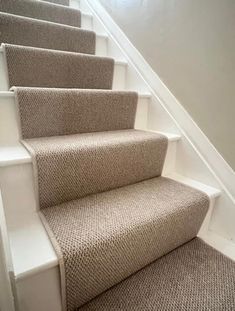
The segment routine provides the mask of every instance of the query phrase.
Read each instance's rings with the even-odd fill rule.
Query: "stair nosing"
[[[112,60],[112,57],[106,56],[102,56],[94,54],[90,54],[75,52],[60,50],[46,49],[44,47],[43,50],[65,53],[71,53],[81,55],[86,55],[91,57],[106,58],[111,58]],[[114,59],[115,66],[116,65],[117,65],[121,66],[126,67],[128,66],[128,62],[124,60],[118,60]],[[3,45],[6,43],[2,43],[0,46],[0,53],[4,53],[4,50]],[[29,46],[22,46],[28,48],[42,49],[42,48],[35,47]],[[102,37],[106,35],[101,35]]]
[[[13,152],[14,156],[13,157],[7,156],[2,156],[2,160],[0,157],[0,167],[4,167],[22,164],[32,163],[32,159],[30,155],[23,145],[22,146],[20,142],[16,142],[15,144],[4,145],[0,143],[0,152],[3,150],[6,154],[7,152],[7,148],[9,148],[9,156],[11,153],[11,148],[15,148],[15,151]],[[168,141],[171,142],[178,141],[181,137],[178,135],[161,132],[153,131],[147,129],[143,129],[143,131],[155,133],[164,135],[168,137]],[[23,151],[24,155],[20,154],[18,155],[16,154],[17,148]]]

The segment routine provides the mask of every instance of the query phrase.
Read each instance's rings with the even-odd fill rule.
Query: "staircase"
[[[207,240],[209,222],[215,205],[221,194],[221,190],[180,174],[176,170],[177,149],[182,148],[183,139],[175,124],[168,119],[161,106],[155,102],[141,77],[127,61],[114,39],[107,34],[98,18],[91,12],[87,1],[67,0],[40,1],[32,0],[0,1],[1,48],[0,53],[0,185],[9,241],[10,254],[8,262],[17,311],[98,310],[181,310],[235,310],[234,286],[235,266],[233,262],[210,247],[200,239]],[[164,127],[173,130],[164,132]],[[150,115],[151,106],[155,113]],[[223,287],[226,281],[226,292]]]

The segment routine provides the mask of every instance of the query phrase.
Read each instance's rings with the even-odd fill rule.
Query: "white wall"
[[[231,167],[235,170],[235,65],[235,0],[101,0],[100,1],[159,76],[190,114]]]

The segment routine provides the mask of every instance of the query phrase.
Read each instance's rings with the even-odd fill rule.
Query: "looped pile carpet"
[[[95,43],[95,33],[77,28],[81,25],[81,12],[64,6],[30,0],[10,1],[0,2],[0,24],[3,30],[0,35],[9,79],[9,86],[15,94],[21,131],[21,140],[32,156],[39,213],[55,248],[60,262],[62,302],[64,310],[73,311],[79,309],[84,310],[223,310],[234,310],[234,297],[231,293],[234,288],[234,264],[205,245],[195,238],[208,210],[210,200],[204,193],[167,178],[161,176],[166,155],[168,142],[166,137],[156,133],[134,129],[138,93],[112,90],[114,63],[112,58],[95,56]],[[55,0],[57,4],[69,5],[68,0]],[[96,297],[112,287],[114,288],[92,301]],[[166,254],[188,242],[189,243],[167,255]],[[229,287],[226,292],[223,288],[223,282]],[[229,268],[233,274],[227,279]],[[213,273],[219,273],[217,278]]]

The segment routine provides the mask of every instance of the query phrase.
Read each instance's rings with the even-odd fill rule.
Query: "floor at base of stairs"
[[[94,310],[98,311],[135,310],[145,310],[171,311],[185,310],[189,311],[193,310],[198,311],[206,310],[217,311],[235,311],[235,263],[203,242],[200,238],[196,238],[171,252],[107,291],[79,309],[79,311],[89,311]]]

